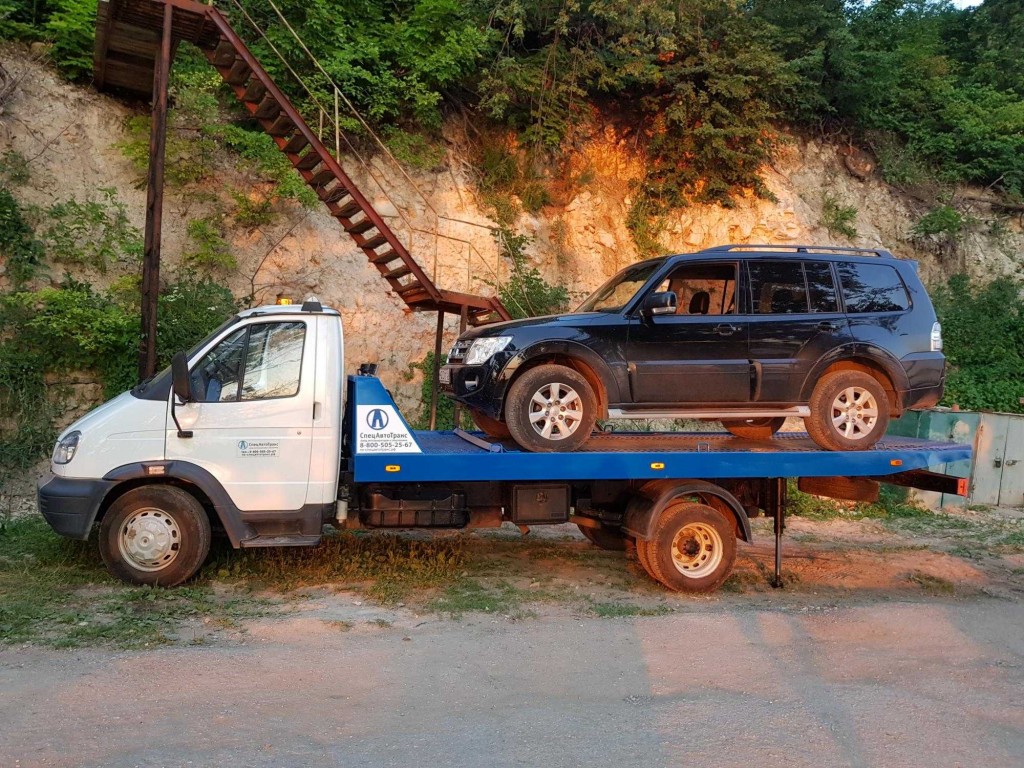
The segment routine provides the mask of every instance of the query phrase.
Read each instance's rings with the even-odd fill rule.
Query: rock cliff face
[[[1024,244],[1019,220],[1000,226],[999,235],[969,234],[960,245],[957,264],[944,264],[911,238],[911,226],[927,209],[884,184],[867,159],[844,163],[848,152],[842,147],[791,137],[764,175],[775,200],[747,198],[732,208],[697,205],[668,216],[659,237],[666,252],[688,251],[723,243],[813,243],[888,247],[901,257],[918,259],[926,281],[961,270],[989,276],[1017,272]],[[408,411],[418,402],[420,377],[408,368],[433,347],[434,316],[409,312],[326,211],[285,203],[273,225],[256,228],[229,227],[229,241],[238,259],[238,269],[223,278],[236,295],[254,295],[259,303],[272,302],[279,294],[299,298],[312,293],[343,313],[346,335],[346,368],[352,370],[363,361],[378,362],[383,379]],[[31,161],[31,180],[15,192],[23,202],[43,206],[67,198],[87,199],[103,187],[115,187],[136,226],[143,226],[145,192],[138,173],[115,145],[126,139],[124,121],[144,109],[68,84],[17,48],[3,52],[8,69],[24,74],[18,93],[0,116],[0,152],[15,149]],[[378,155],[367,168],[346,160],[348,170],[441,287],[491,294],[508,273],[492,236],[493,223],[480,203],[460,150],[464,143],[452,125],[447,168],[437,173],[402,172],[388,159]],[[582,149],[576,161],[589,171],[564,202],[521,217],[516,228],[533,239],[526,253],[549,281],[564,283],[575,298],[587,294],[611,274],[640,257],[626,224],[632,182],[640,176],[642,161],[612,128],[605,128]],[[224,193],[225,183],[250,189],[260,181],[240,175],[226,156],[216,182],[185,190],[169,189],[165,204],[163,254],[166,273],[174,269],[188,245],[186,222],[215,211],[211,200]],[[831,235],[822,222],[826,199],[856,209],[856,237],[848,239]],[[112,275],[82,274],[77,276],[103,285]],[[451,317],[446,327],[448,345],[457,331],[457,321]],[[975,214],[981,220],[990,215],[982,204]],[[50,278],[57,282],[63,270],[56,266]]]

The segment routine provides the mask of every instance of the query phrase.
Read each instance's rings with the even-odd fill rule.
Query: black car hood
[[[566,325],[570,326],[584,324],[592,318],[607,317],[607,313],[599,312],[587,312],[583,313],[567,313],[514,320],[490,324],[470,329],[461,335],[460,339],[472,339],[504,335],[521,328],[550,327]]]

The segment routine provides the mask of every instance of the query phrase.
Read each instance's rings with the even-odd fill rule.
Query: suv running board
[[[794,406],[789,408],[773,409],[700,410],[639,410],[608,409],[608,419],[698,419],[729,420],[786,417],[795,417],[802,418],[810,415],[810,406]]]

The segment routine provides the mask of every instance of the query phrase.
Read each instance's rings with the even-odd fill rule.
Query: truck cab
[[[337,499],[343,402],[343,331],[339,313],[309,300],[302,305],[260,307],[240,312],[183,355],[169,368],[87,414],[59,435],[48,476],[42,479],[38,494],[41,512],[58,533],[85,540],[95,521],[128,504],[144,487],[167,487],[189,495],[222,524],[232,543],[317,543],[325,516],[329,517]],[[184,532],[159,511],[159,502],[151,500],[119,523],[124,528],[117,551],[105,554],[105,559],[119,558],[126,568],[145,573],[162,571],[178,557]]]

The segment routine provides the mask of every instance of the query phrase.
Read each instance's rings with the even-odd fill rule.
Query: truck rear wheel
[[[625,551],[627,547],[627,535],[619,529],[609,527],[602,525],[599,527],[592,527],[578,524],[579,531],[593,544],[601,549],[609,551]]]
[[[641,562],[651,576],[668,588],[679,592],[702,593],[714,591],[728,578],[734,566],[736,554],[735,527],[721,511],[707,505],[679,500],[667,507],[659,516],[651,537],[644,543],[638,540],[638,553],[642,544],[646,550]]]
[[[785,424],[785,417],[761,418],[741,420],[723,420],[722,423],[726,430],[735,436],[742,438],[754,440],[768,440]]]
[[[118,578],[129,583],[166,586],[176,586],[194,576],[207,557],[212,539],[209,520],[203,508],[192,495],[177,487],[166,485],[151,485],[133,489],[115,500],[101,522],[99,544],[102,558],[109,571]]]
[[[513,383],[506,398],[505,419],[512,437],[523,449],[534,452],[571,451],[579,447],[590,437],[597,417],[597,399],[591,386],[580,373],[571,368],[556,364],[545,364],[526,371]]]

